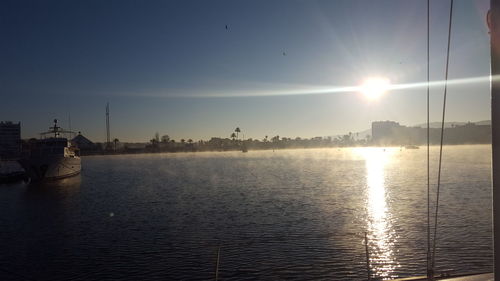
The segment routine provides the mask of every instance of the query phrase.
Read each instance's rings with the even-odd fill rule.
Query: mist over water
[[[45,185],[0,185],[0,239],[2,246],[0,257],[0,280],[165,280],[205,280],[214,278],[217,251],[220,246],[219,280],[274,280],[279,279],[302,280],[366,280],[364,233],[368,235],[372,275],[384,278],[406,277],[426,274],[427,196],[426,148],[409,150],[397,148],[344,148],[237,152],[191,153],[86,157],[82,159],[83,170],[81,176]],[[491,225],[490,145],[444,147],[442,185],[437,247],[437,271],[469,272],[492,271]],[[436,189],[438,147],[431,147],[431,189]]]

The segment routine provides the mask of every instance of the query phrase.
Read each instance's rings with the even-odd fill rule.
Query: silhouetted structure
[[[71,141],[80,149],[82,153],[87,152],[95,151],[98,150],[99,147],[87,138],[80,133],[82,132],[78,132],[78,135],[74,137]]]
[[[427,129],[420,127],[411,127],[403,126],[396,122],[392,121],[377,121],[372,123],[372,144],[377,145],[383,145],[387,146],[394,145],[421,145],[426,143],[427,139]],[[452,125],[452,127],[445,128],[444,133],[444,144],[485,144],[491,142],[491,125],[478,125],[469,122],[463,125]],[[429,135],[431,144],[438,144],[440,141],[441,128],[430,128]]]
[[[0,158],[15,158],[19,156],[21,148],[21,130],[20,123],[15,123],[8,121],[0,122]]]
[[[107,135],[106,150],[111,150],[110,133],[109,113],[109,103],[107,103],[106,106],[106,127]]]

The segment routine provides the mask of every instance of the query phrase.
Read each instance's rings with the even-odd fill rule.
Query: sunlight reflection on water
[[[393,277],[394,270],[399,266],[394,255],[394,249],[395,239],[394,230],[391,223],[391,216],[388,210],[386,201],[385,170],[385,165],[390,161],[395,149],[371,148],[364,148],[357,151],[362,155],[365,160],[367,192],[366,197],[367,210],[368,214],[367,223],[370,257],[370,265],[372,274],[376,277],[380,277],[384,279],[388,279]]]

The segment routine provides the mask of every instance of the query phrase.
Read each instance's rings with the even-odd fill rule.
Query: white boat
[[[24,171],[17,161],[13,160],[4,160],[0,159],[0,184],[5,183],[9,183],[19,181],[24,179],[25,177],[25,173]]]
[[[81,160],[79,150],[65,135],[69,137],[74,133],[69,131],[65,131],[60,127],[57,126],[57,119],[54,119],[54,127],[50,127],[50,131],[41,133],[41,138],[31,143],[29,150],[24,153],[20,161],[28,176],[32,181],[51,180],[59,179],[74,176],[81,172]]]
[[[419,149],[419,146],[413,145],[407,145],[406,144],[405,149]]]

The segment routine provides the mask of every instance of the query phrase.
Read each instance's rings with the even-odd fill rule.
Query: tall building
[[[394,135],[396,131],[397,130],[402,127],[399,123],[392,121],[374,121],[376,122],[372,122],[372,140],[374,144],[385,145],[392,144],[394,141]]]
[[[14,158],[19,156],[21,148],[21,132],[20,123],[15,123],[8,121],[2,122],[0,124],[0,158]]]
[[[409,127],[401,125],[399,123],[392,121],[377,121],[372,123],[372,138],[373,144],[378,145],[411,145],[424,144],[426,141],[426,134],[427,132],[425,128],[417,127]],[[434,139],[434,137],[438,131],[432,127],[431,132],[431,139]]]

